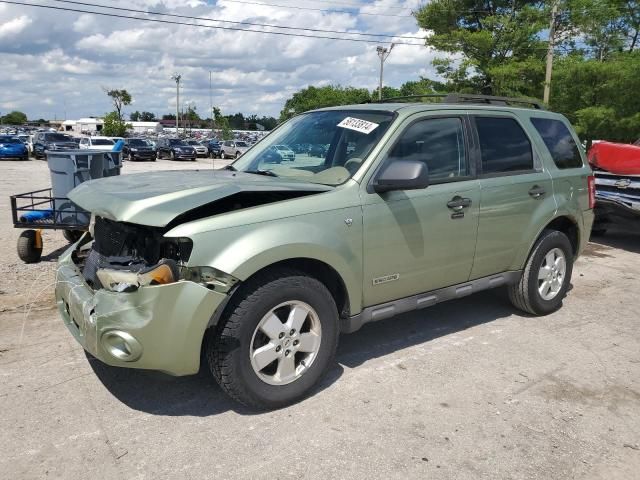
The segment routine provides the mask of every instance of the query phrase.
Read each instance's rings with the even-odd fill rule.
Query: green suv
[[[223,170],[148,172],[85,182],[70,193],[71,200],[93,214],[89,232],[60,257],[55,293],[61,317],[74,337],[91,355],[112,366],[159,370],[177,376],[197,373],[203,357],[223,390],[242,403],[257,408],[277,408],[299,400],[310,391],[333,362],[340,332],[353,332],[366,323],[503,285],[516,308],[537,316],[558,310],[569,287],[573,263],[587,242],[593,220],[593,177],[574,131],[563,116],[536,108],[518,108],[507,99],[448,97],[441,103],[384,103],[336,107],[307,112],[284,123]],[[273,163],[272,145],[328,145],[321,157],[299,152],[291,162]]]

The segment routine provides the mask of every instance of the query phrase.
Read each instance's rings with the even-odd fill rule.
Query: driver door
[[[468,118],[463,113],[446,116],[420,116],[409,119],[386,153],[379,172],[390,162],[408,160],[425,162],[429,173],[429,187],[417,190],[399,190],[378,194],[368,187],[363,198],[364,245],[363,288],[364,306],[370,306],[456,284],[466,282],[469,278],[473,262],[477,235],[480,191],[471,153]],[[456,202],[467,206],[456,206]]]

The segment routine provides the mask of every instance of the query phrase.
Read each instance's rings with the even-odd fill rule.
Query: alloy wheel
[[[556,297],[562,288],[566,273],[567,266],[564,252],[559,248],[554,248],[548,252],[543,261],[538,274],[538,291],[542,299],[548,301]]]
[[[260,321],[255,330],[251,341],[249,354],[252,367],[257,376],[266,383],[272,385],[285,385],[298,379],[307,371],[316,358],[320,348],[322,332],[319,318],[312,306],[300,301],[289,301],[280,304],[269,311]]]

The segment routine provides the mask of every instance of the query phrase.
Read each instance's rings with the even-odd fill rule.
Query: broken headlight
[[[175,282],[179,279],[179,271],[176,261],[169,259],[162,259],[158,264],[141,270],[137,272],[126,270],[111,269],[107,268],[98,269],[96,274],[103,287],[109,290],[117,292],[132,292],[143,286],[169,284]]]

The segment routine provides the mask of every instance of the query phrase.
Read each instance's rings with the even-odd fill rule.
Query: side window
[[[568,128],[562,121],[545,118],[531,118],[531,122],[542,138],[556,165],[559,169],[576,168],[580,168],[584,165],[578,148]]]
[[[387,162],[404,160],[419,161],[426,163],[431,182],[439,182],[469,175],[467,156],[465,150],[463,125],[461,118],[451,118],[437,118],[421,120],[409,126],[404,132],[389,154]]]
[[[531,143],[521,127],[515,119],[500,117],[475,117],[481,152],[482,168],[482,174],[488,174],[503,173],[533,170],[534,166]]]

